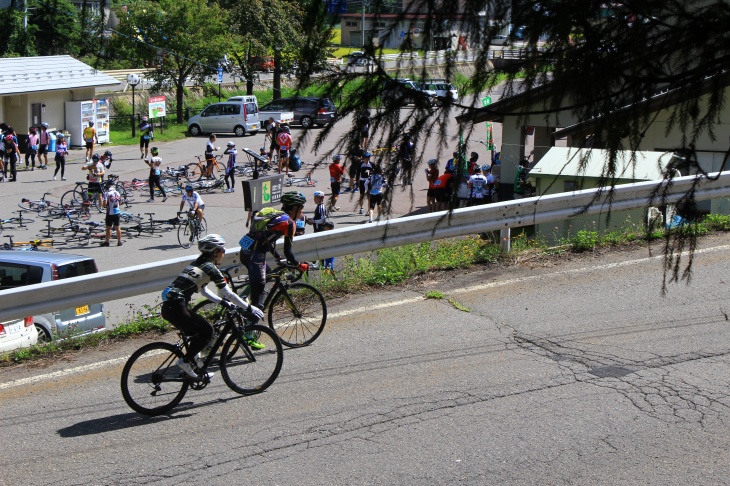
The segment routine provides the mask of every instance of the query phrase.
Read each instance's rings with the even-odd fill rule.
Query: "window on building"
[[[346,27],[357,27],[358,25],[359,24],[355,21],[346,21]]]

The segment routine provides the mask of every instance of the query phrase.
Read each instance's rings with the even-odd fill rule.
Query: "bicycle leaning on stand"
[[[186,354],[191,337],[181,334],[177,343],[156,342],[145,345],[132,354],[123,369],[121,377],[121,390],[126,403],[138,413],[152,416],[166,413],[180,402],[189,388],[202,391],[210,381],[206,370],[213,364],[216,353],[220,350],[218,365],[224,381],[233,391],[243,395],[260,394],[275,381],[281,369],[283,360],[283,347],[275,332],[264,326],[247,321],[239,309],[224,301],[222,319],[216,324],[222,328],[210,352],[199,367],[194,368],[200,379],[190,378],[177,364]],[[253,349],[248,345],[246,336],[255,335],[258,342],[266,346],[262,349]]]
[[[327,307],[325,299],[315,287],[299,281],[303,274],[298,268],[285,264],[281,264],[267,274],[267,283],[272,283],[262,309],[267,315],[269,327],[275,331],[285,346],[292,347],[306,346],[315,341],[323,331],[327,316]],[[231,276],[245,267],[234,265],[220,269],[234,291],[243,298],[248,298],[250,294],[250,286],[247,275],[235,279]],[[205,300],[194,306],[193,311],[203,316],[211,322],[216,322],[225,309],[211,301]]]

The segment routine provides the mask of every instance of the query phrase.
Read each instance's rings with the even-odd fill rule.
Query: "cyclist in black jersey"
[[[304,272],[308,269],[308,264],[298,262],[292,250],[292,242],[296,229],[295,220],[301,218],[306,198],[301,192],[287,192],[281,196],[282,211],[278,211],[272,208],[266,208],[256,213],[250,226],[250,231],[238,242],[241,246],[241,261],[248,269],[249,279],[251,290],[250,301],[256,306],[262,309],[265,295],[266,273],[271,271],[266,262],[266,255],[269,251],[278,260],[282,259],[275,247],[277,239],[284,237],[284,252],[288,263],[297,267]]]
[[[193,294],[199,292],[208,299],[217,303],[226,300],[245,309],[248,318],[262,319],[264,314],[260,310],[241,299],[227,284],[223,275],[218,268],[225,253],[225,240],[221,235],[211,234],[200,239],[198,245],[201,255],[187,266],[182,272],[162,293],[163,304],[161,310],[161,316],[186,335],[195,336],[191,340],[188,352],[183,361],[178,364],[183,371],[195,380],[200,378],[190,365],[200,366],[198,354],[208,345],[214,334],[213,326],[203,317],[190,311],[189,304]],[[223,298],[206,287],[209,282],[214,283]],[[260,350],[263,345],[249,338],[249,345]]]

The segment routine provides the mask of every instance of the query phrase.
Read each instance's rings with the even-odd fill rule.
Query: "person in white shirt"
[[[473,170],[474,174],[469,177],[467,184],[470,190],[469,206],[472,206],[485,204],[492,201],[487,199],[488,187],[488,180],[482,173],[481,167],[475,166]]]
[[[205,205],[202,199],[198,193],[193,191],[193,187],[191,185],[187,185],[181,201],[179,211],[182,211],[186,201],[189,205],[189,210],[195,212],[199,220],[202,221],[204,214],[204,209]]]
[[[150,152],[153,156],[149,159],[145,159],[145,163],[150,167],[149,182],[150,197],[146,202],[155,202],[154,195],[154,190],[156,186],[161,191],[163,198],[162,202],[165,202],[167,198],[166,193],[160,182],[162,160],[159,156],[159,151],[158,147],[152,147]]]

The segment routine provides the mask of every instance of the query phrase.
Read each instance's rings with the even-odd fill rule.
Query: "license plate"
[[[84,306],[77,307],[75,310],[76,315],[78,316],[80,315],[89,313],[89,307],[88,305],[84,305]]]
[[[8,325],[4,326],[4,327],[8,334],[13,334],[18,333],[22,331],[22,324],[19,323],[17,324]]]

